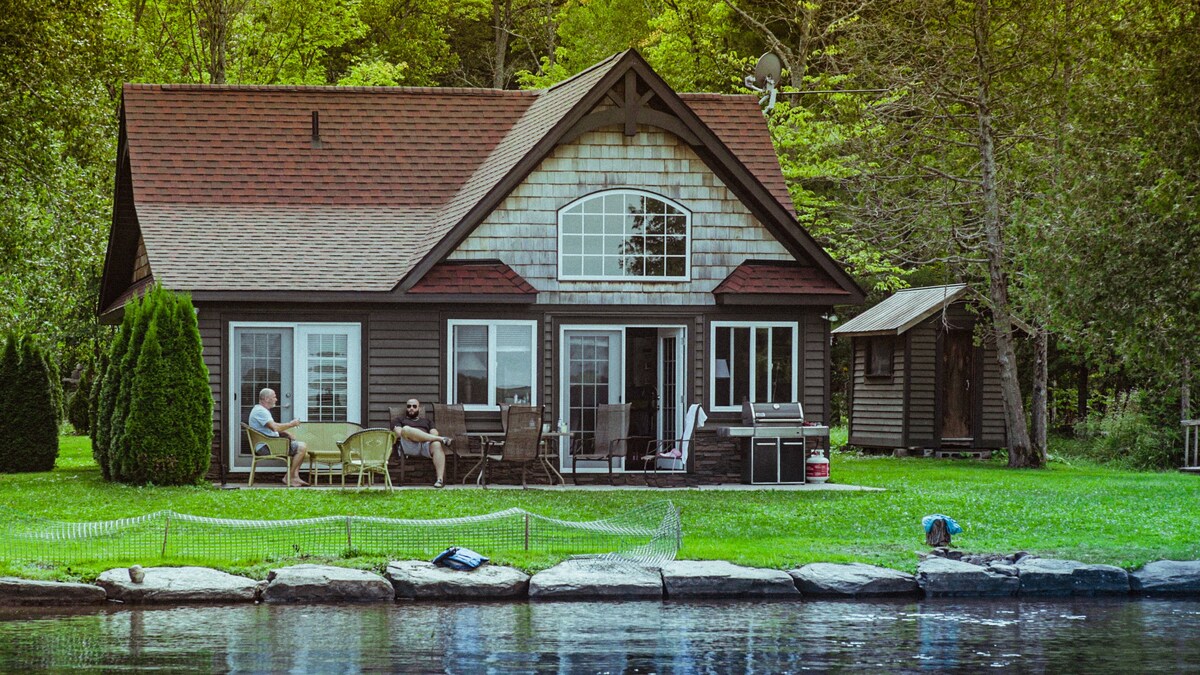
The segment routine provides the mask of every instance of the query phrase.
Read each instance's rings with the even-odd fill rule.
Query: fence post
[[[527,551],[529,550],[530,536],[530,527],[529,514],[527,513],[523,515],[524,521],[524,550]]]
[[[347,551],[348,553],[353,549],[352,542],[352,517],[347,515],[346,520]]]
[[[168,513],[165,519],[164,533],[162,545],[161,557],[164,559],[166,558],[166,554],[167,546],[170,524],[170,514]]]

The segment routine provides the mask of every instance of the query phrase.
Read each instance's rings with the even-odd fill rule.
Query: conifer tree
[[[105,480],[112,480],[108,457],[113,435],[113,420],[121,378],[120,366],[129,347],[131,334],[141,307],[140,300],[136,296],[124,306],[124,317],[105,360],[102,375],[98,380],[94,419],[93,456],[101,471]]]
[[[6,337],[0,361],[0,423],[0,437],[6,446],[0,454],[0,471],[12,472],[50,471],[54,466],[58,452],[58,429],[51,371],[44,353],[32,342],[11,334]]]
[[[123,463],[121,458],[126,454],[126,423],[131,393],[136,384],[133,379],[139,353],[142,347],[149,323],[162,292],[161,286],[155,286],[141,300],[130,325],[128,341],[119,361],[110,365],[110,369],[115,369],[114,396],[110,423],[109,440],[106,451],[110,478],[117,481],[124,481],[118,469]]]

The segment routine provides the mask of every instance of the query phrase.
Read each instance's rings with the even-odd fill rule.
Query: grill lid
[[[747,401],[743,402],[742,411],[743,424],[750,426],[777,426],[802,424],[804,418],[802,406],[799,402],[769,403],[751,403]]]

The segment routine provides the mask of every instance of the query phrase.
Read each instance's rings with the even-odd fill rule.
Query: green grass
[[[1200,477],[1173,473],[1142,473],[1116,470],[1083,463],[1053,463],[1047,470],[1010,471],[998,461],[863,458],[837,453],[832,460],[834,482],[885,488],[885,492],[689,491],[637,491],[585,492],[529,490],[408,490],[399,492],[340,490],[221,490],[210,487],[134,487],[104,483],[92,461],[87,438],[64,436],[58,466],[53,472],[0,476],[0,504],[31,515],[66,521],[104,520],[139,515],[162,509],[203,516],[257,519],[276,519],[348,514],[426,518],[484,514],[515,506],[540,514],[576,521],[615,516],[666,497],[682,510],[684,533],[680,559],[725,559],[752,566],[786,568],[814,561],[858,561],[914,571],[917,551],[925,549],[919,518],[930,513],[948,513],[966,529],[953,543],[963,550],[985,552],[1027,552],[1133,568],[1153,559],[1200,559]],[[108,562],[62,567],[0,563],[0,573],[47,578],[89,579],[116,563]],[[194,562],[259,576],[282,561],[239,562],[204,560]],[[533,571],[557,562],[553,557],[532,555],[498,559]],[[386,561],[373,558],[353,558],[338,564],[377,568]]]

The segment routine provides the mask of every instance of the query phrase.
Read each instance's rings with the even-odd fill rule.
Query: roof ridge
[[[627,49],[611,56],[559,82],[553,84],[542,91],[548,92],[572,82],[584,76],[601,67],[605,67],[618,60],[633,49]]]
[[[540,92],[528,90],[507,90],[484,88],[458,87],[402,86],[366,86],[231,84],[171,83],[124,83],[123,90],[199,91],[212,92],[221,91],[277,93],[288,92],[340,93],[435,94],[449,94],[471,96],[502,97],[522,97],[535,96]]]

